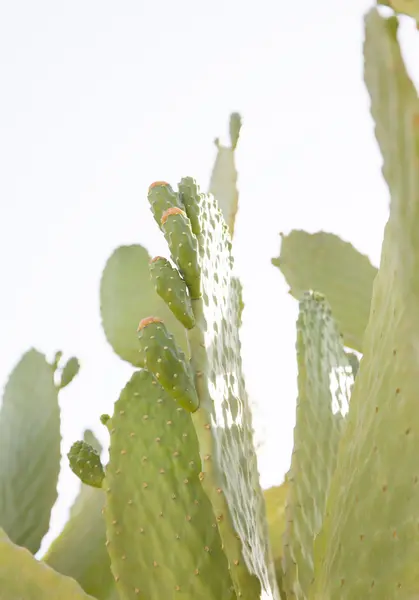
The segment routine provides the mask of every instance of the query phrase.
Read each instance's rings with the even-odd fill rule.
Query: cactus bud
[[[154,375],[161,385],[178,403],[184,409],[189,412],[195,412],[199,407],[199,402],[190,368],[183,353],[177,345],[173,336],[169,333],[161,320],[155,317],[148,317],[140,322],[138,329],[138,336],[141,348],[140,354],[143,365]]]
[[[100,488],[104,478],[104,471],[99,454],[91,445],[83,441],[77,441],[72,446],[67,454],[69,461],[71,470],[77,475],[82,482],[90,486]]]
[[[158,294],[166,303],[177,319],[188,329],[194,328],[195,320],[187,286],[177,269],[173,268],[168,260],[160,256],[153,258],[150,262],[150,275]]]
[[[162,228],[169,246],[173,260],[177,265],[189,289],[190,293],[192,299],[199,298],[201,293],[200,268],[198,262],[198,246],[196,236],[193,234],[190,221],[185,212],[178,207],[171,207],[162,214],[161,221]]]

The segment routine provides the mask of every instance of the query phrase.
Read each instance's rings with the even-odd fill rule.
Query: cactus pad
[[[189,414],[179,407],[146,369],[134,374],[115,405],[115,412],[108,424],[111,436],[109,464],[107,468],[105,483],[107,502],[105,513],[108,536],[108,549],[117,586],[122,600],[142,598],[149,600],[169,599],[178,597],[187,600],[236,600],[212,509],[199,481],[200,464],[196,436]]]
[[[193,380],[192,374],[184,354],[176,344],[173,337],[167,330],[163,322],[153,317],[149,317],[141,321],[138,328],[138,336],[140,343],[140,355],[142,365],[152,372],[162,386],[179,404],[183,408],[189,412],[197,410],[199,401]]]
[[[191,366],[195,374],[195,383],[201,407],[192,415],[200,446],[203,486],[219,519],[218,525],[237,595],[250,600],[264,594],[266,598],[278,598],[278,594],[268,536],[263,495],[260,488],[250,408],[242,374],[239,333],[242,305],[240,282],[234,277],[230,235],[216,200],[211,196],[201,194],[199,198],[200,233],[197,238],[199,247],[194,250],[202,282],[202,298],[197,298],[191,293],[196,326],[188,332],[191,355]],[[169,216],[167,220],[178,218],[185,219],[182,214]]]
[[[83,483],[90,486],[100,488],[104,477],[104,471],[99,454],[92,446],[84,441],[77,441],[71,447],[68,455],[70,467]]]
[[[330,308],[320,294],[307,293],[300,302],[300,309],[297,327],[298,395],[294,435],[294,446],[288,483],[289,487],[286,509],[286,530],[284,540],[284,558],[283,562],[284,584],[288,597],[303,600],[308,598],[309,589],[314,576],[313,559],[313,541],[321,529],[327,496],[335,466],[344,419],[336,419],[336,415],[344,416],[348,411],[350,388],[353,380],[338,330],[332,318]]]
[[[173,207],[166,210],[161,217],[161,227],[164,233],[170,249],[172,258],[177,265],[190,291],[191,298],[197,298],[201,295],[200,272],[198,261],[198,250],[197,237],[192,233],[191,223],[188,217],[184,211],[177,207]]]
[[[299,301],[307,290],[315,290],[325,295],[331,307],[333,314],[346,345],[361,352],[363,336],[369,317],[373,283],[377,272],[367,257],[354,248],[349,242],[345,242],[336,235],[322,231],[312,234],[299,230],[293,230],[287,235],[281,234],[281,243],[280,256],[271,262],[280,269],[290,288],[289,293]]]
[[[96,600],[91,596],[87,595],[74,580],[58,573],[44,563],[37,561],[29,551],[12,543],[3,530],[0,528],[0,600],[58,600]]]
[[[178,188],[181,199],[191,223],[192,232],[197,236],[201,233],[200,216],[200,190],[198,185],[192,177],[183,177],[178,185]]]
[[[390,216],[385,228],[380,267],[374,284],[370,318],[364,337],[364,353],[354,386],[347,422],[340,446],[336,470],[332,481],[323,529],[315,544],[315,582],[313,598],[336,598],[347,600],[355,598],[384,599],[413,599],[419,596],[419,539],[418,535],[419,477],[418,453],[419,441],[418,385],[419,377],[418,346],[419,316],[419,181],[418,158],[419,136],[419,101],[405,70],[401,68],[396,18],[384,19],[377,10],[371,10],[365,19],[365,73],[380,141],[386,141],[386,178],[390,185]]]
[[[149,185],[148,196],[148,200],[155,219],[159,226],[161,225],[161,219],[163,214],[167,209],[175,207],[183,208],[183,206],[179,196],[167,182],[159,181]]]
[[[180,275],[177,269],[173,268],[169,261],[162,257],[155,257],[150,262],[150,274],[156,290],[159,295],[166,303],[178,320],[188,329],[192,328],[196,322],[193,313],[187,285]]]
[[[60,468],[60,412],[58,400],[58,389],[54,383],[54,373],[56,366],[48,363],[44,355],[33,349],[23,355],[11,374],[5,388],[0,413],[0,524],[12,541],[20,546],[24,546],[34,554],[38,551],[43,538],[49,530],[51,510],[57,498],[57,484]]]

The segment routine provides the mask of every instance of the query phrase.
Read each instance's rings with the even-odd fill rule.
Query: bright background
[[[236,264],[243,283],[246,303],[242,336],[245,368],[250,395],[255,405],[262,482],[265,487],[281,482],[290,460],[296,395],[295,328],[297,308],[279,271],[269,262],[279,251],[279,232],[297,228],[332,231],[351,241],[378,265],[383,228],[387,216],[388,195],[380,173],[381,160],[374,137],[362,75],[363,14],[371,4],[368,0],[301,0],[297,2],[223,0],[199,1],[90,0],[69,2],[17,0],[2,4],[0,11],[0,276],[0,382],[4,382],[22,353],[33,345],[51,357],[57,349],[79,357],[82,367],[79,377],[61,394],[63,426],[63,453],[90,426],[107,446],[106,430],[99,424],[99,414],[109,412],[132,370],[114,355],[101,330],[98,289],[101,273],[109,254],[122,243],[143,243],[153,255],[166,250],[146,203],[148,184],[160,178],[175,183],[184,175],[193,175],[206,189],[216,150],[212,140],[219,135],[226,141],[230,111],[240,111],[244,121],[237,157],[241,198],[235,237]],[[52,525],[43,547],[61,530],[79,485],[64,460]],[[404,47],[412,57],[419,48],[411,22],[403,27]]]

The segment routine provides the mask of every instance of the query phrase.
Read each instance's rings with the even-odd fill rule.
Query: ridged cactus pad
[[[300,303],[297,331],[298,391],[296,422],[294,433],[294,446],[288,482],[289,488],[286,506],[286,528],[284,540],[284,557],[283,561],[284,585],[288,597],[298,600],[306,600],[309,596],[309,591],[314,575],[313,541],[321,530],[327,496],[336,463],[338,447],[349,403],[350,387],[353,381],[352,375],[338,330],[324,297],[316,293],[306,293]]]
[[[105,483],[107,501],[105,513],[108,535],[108,548],[117,587],[122,600],[158,600],[176,598],[195,600],[236,600],[212,507],[201,487],[199,476],[201,469],[196,435],[189,415],[166,393],[151,373],[144,370],[134,374],[115,405],[115,413],[107,424],[110,432],[110,457]]]
[[[69,463],[72,470],[79,478],[84,483],[93,487],[101,488],[104,475],[104,470],[101,462],[99,453],[89,444],[84,441],[78,441],[73,444],[68,453]]]

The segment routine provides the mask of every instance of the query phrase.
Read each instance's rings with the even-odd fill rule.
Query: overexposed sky
[[[194,176],[206,190],[215,155],[214,137],[227,138],[229,113],[238,110],[244,118],[237,159],[241,197],[235,236],[236,263],[244,286],[243,354],[249,391],[256,407],[262,483],[265,487],[281,482],[290,460],[296,394],[295,337],[296,302],[290,297],[280,272],[269,261],[279,250],[279,232],[297,228],[332,231],[353,242],[378,265],[383,228],[387,216],[388,194],[380,173],[381,158],[375,142],[362,75],[363,13],[373,4],[366,0],[280,2],[273,0],[246,3],[238,0],[191,1],[98,0],[46,1],[15,0],[0,7],[0,328],[0,385],[24,351],[33,345],[50,356],[59,349],[79,357],[83,367],[77,379],[61,395],[64,454],[89,426],[107,446],[107,436],[98,416],[110,411],[132,370],[113,353],[102,332],[99,311],[99,281],[106,259],[120,244],[141,243],[153,254],[166,253],[165,245],[145,201],[149,183],[162,179],[175,183],[184,175]],[[62,528],[79,484],[64,462],[51,530],[43,546]],[[413,49],[415,41],[412,23],[406,23],[406,38]]]

